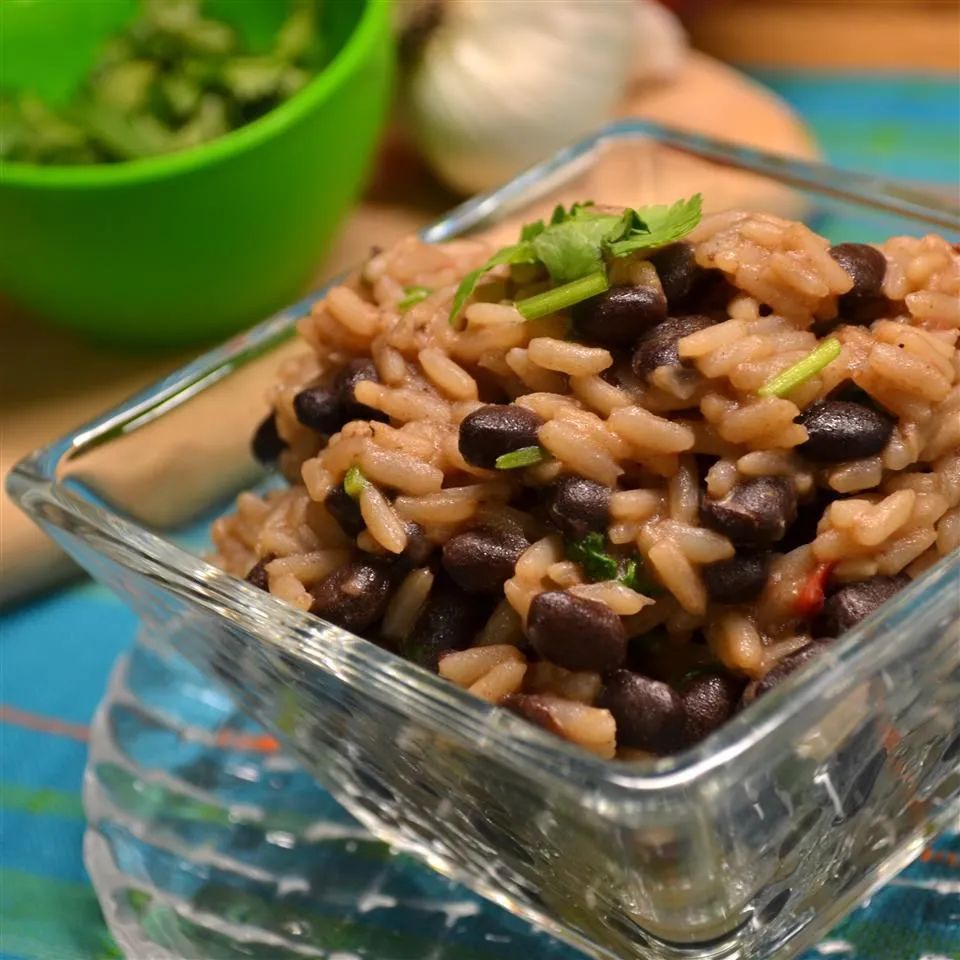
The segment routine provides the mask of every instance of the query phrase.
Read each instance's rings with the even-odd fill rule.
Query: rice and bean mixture
[[[281,368],[252,446],[261,462],[277,465],[290,484],[263,497],[247,492],[213,530],[219,566],[289,603],[387,648],[605,758],[670,754],[698,741],[868,615],[921,572],[960,545],[960,252],[938,236],[893,238],[880,245],[831,244],[804,225],[763,213],[728,212],[702,217],[696,197],[672,207],[622,211],[579,204],[525,229],[518,244],[496,252],[475,239],[430,246],[412,238],[372,255],[356,276],[331,291],[299,325],[308,351]]]

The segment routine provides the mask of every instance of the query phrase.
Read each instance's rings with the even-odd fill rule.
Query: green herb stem
[[[358,500],[364,488],[368,485],[369,481],[365,477],[358,466],[354,465],[349,468],[344,477],[343,484],[345,492],[354,500]]]
[[[500,456],[495,461],[495,469],[502,470],[517,469],[533,465],[545,460],[545,454],[539,446],[528,446]]]
[[[567,308],[607,290],[610,284],[605,272],[599,271],[586,277],[581,278],[527,298],[516,303],[516,308],[526,320],[535,320]]]
[[[832,337],[823,341],[810,353],[796,363],[769,380],[757,391],[761,397],[784,397],[822,370],[838,357],[842,348],[838,340]]]

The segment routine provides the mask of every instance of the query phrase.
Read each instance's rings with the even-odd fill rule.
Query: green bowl
[[[53,323],[105,342],[142,346],[187,344],[223,337],[267,315],[302,292],[335,231],[360,190],[387,107],[393,63],[389,0],[334,0],[323,5],[325,34],[338,50],[328,65],[299,93],[262,118],[205,145],[162,156],[116,164],[72,167],[0,162],[0,292]],[[63,98],[94,57],[99,39],[87,37],[94,22],[109,35],[137,10],[132,0],[89,0],[83,4],[49,0],[2,0],[0,12],[0,87],[28,86],[51,101]],[[247,10],[241,30],[275,18],[279,0],[214,1],[210,6],[225,20],[233,19],[232,10]],[[66,15],[38,22],[35,13],[18,24],[13,7],[82,10],[83,26]],[[259,6],[263,16],[249,16]]]

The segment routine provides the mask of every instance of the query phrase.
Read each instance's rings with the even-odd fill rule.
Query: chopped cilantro
[[[638,562],[633,558],[629,558],[623,565],[619,577],[620,581],[629,588],[642,592],[640,584]]]
[[[608,552],[606,538],[600,532],[592,532],[579,541],[566,541],[566,551],[568,558],[580,565],[586,578],[592,582],[615,580],[640,593],[651,595],[657,593],[657,588],[645,578],[642,560],[636,557],[619,559]]]
[[[521,448],[495,458],[495,468],[501,470],[516,469],[536,464],[545,459],[544,451],[538,446],[530,446]]]
[[[580,565],[587,578],[592,581],[612,580],[617,578],[618,572],[617,560],[606,551],[606,538],[598,532],[591,532],[580,541],[568,541],[566,547],[567,556],[572,560]]]
[[[406,311],[427,298],[433,292],[431,288],[420,285],[412,285],[404,288],[404,297],[399,300],[397,304],[397,309],[402,313]]]
[[[823,369],[839,356],[842,348],[838,340],[832,337],[822,341],[815,349],[796,363],[769,380],[759,388],[758,393],[761,397],[784,397]]]
[[[643,559],[631,557],[622,564],[618,579],[627,587],[647,596],[655,596],[661,593],[661,589],[647,577]]]
[[[362,491],[369,481],[365,477],[358,466],[354,465],[349,468],[344,477],[343,484],[345,492],[354,500],[359,499]]]

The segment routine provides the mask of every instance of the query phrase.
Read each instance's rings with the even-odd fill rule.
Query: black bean
[[[388,601],[391,583],[388,570],[383,564],[360,560],[351,562],[337,569],[311,588],[311,593],[314,599],[310,612],[345,629],[359,634],[371,627],[382,617]]]
[[[488,606],[448,583],[435,586],[409,636],[400,642],[400,652],[402,656],[422,666],[435,671],[441,653],[447,650],[459,650],[467,648],[483,624],[488,611]]]
[[[659,754],[670,753],[683,745],[685,720],[683,704],[679,695],[667,684],[627,670],[617,670],[607,679],[596,704],[610,711],[616,722],[618,745],[646,750]]]
[[[354,392],[356,385],[362,381],[380,382],[374,363],[367,359],[357,359],[350,362],[342,374],[338,384],[342,424],[356,420],[389,422],[389,418],[385,413],[358,402]]]
[[[509,505],[515,509],[527,513],[532,512],[538,508],[543,500],[544,492],[542,488],[536,487],[521,486],[513,489],[510,496]]]
[[[537,445],[537,431],[544,421],[534,412],[516,404],[487,404],[470,413],[459,425],[459,451],[466,461],[475,466],[491,469],[495,468],[497,458],[513,451]]]
[[[632,369],[638,378],[645,379],[657,368],[666,365],[679,367],[682,363],[678,353],[678,340],[712,325],[713,321],[710,317],[700,314],[693,314],[684,316],[672,317],[646,332],[639,340],[631,362]]]
[[[679,689],[689,674],[710,669],[715,661],[706,645],[695,642],[679,643],[663,629],[657,629],[630,639],[625,667],[633,672],[664,682]]]
[[[893,418],[866,405],[852,401],[826,400],[815,403],[800,414],[795,421],[806,428],[809,438],[797,448],[803,455],[817,462],[836,463],[874,456],[882,451],[890,439],[895,423]]]
[[[324,501],[324,505],[329,513],[336,521],[347,536],[356,538],[366,525],[361,513],[359,505],[356,500],[347,493],[344,487],[342,483],[330,490]]]
[[[787,553],[796,548],[812,542],[816,537],[818,527],[824,513],[832,502],[839,498],[839,494],[831,490],[817,489],[812,493],[812,499],[806,499],[798,503],[797,516],[786,535],[778,544],[778,550],[783,553]]]
[[[845,296],[869,297],[880,295],[886,271],[886,259],[882,252],[870,245],[857,243],[844,243],[830,247],[829,254],[853,280],[853,287]]]
[[[760,477],[739,484],[720,500],[704,499],[700,509],[701,522],[706,526],[725,535],[738,547],[763,548],[781,539],[797,516],[797,497],[792,481],[783,477]]]
[[[266,565],[272,558],[265,558],[261,559],[250,569],[245,578],[247,582],[261,590],[268,591],[269,587]]]
[[[771,558],[769,554],[764,552],[758,553],[738,552],[734,557],[706,565],[701,568],[701,573],[709,598],[720,603],[745,603],[756,599],[762,591],[768,579]]]
[[[852,289],[838,298],[838,308],[842,322],[857,324],[869,323],[882,313],[886,303],[882,288],[887,266],[885,256],[876,248],[863,244],[845,243],[830,248],[829,254],[854,281]]]
[[[578,540],[582,539],[592,532],[605,532],[609,523],[609,505],[611,490],[604,485],[581,476],[564,476],[548,489],[546,499],[547,514],[553,523],[565,536]]]
[[[821,640],[814,640],[780,660],[762,679],[751,681],[744,690],[740,700],[740,709],[748,706],[761,696],[767,693],[825,649],[829,642]]]
[[[337,392],[320,385],[316,385],[304,389],[295,395],[293,402],[294,411],[298,421],[305,427],[327,435],[334,433],[342,427],[342,410]]]
[[[696,263],[692,245],[682,242],[677,242],[661,249],[650,258],[656,270],[670,309],[675,310],[687,302],[708,277],[710,272]]]
[[[251,449],[254,456],[259,462],[266,466],[274,464],[287,445],[278,433],[275,414],[271,412],[258,426],[252,438]]]
[[[599,375],[604,381],[615,387],[620,387],[623,383],[622,370],[618,369],[618,364],[615,357],[614,365],[603,370]]]
[[[620,618],[602,603],[581,598],[567,592],[558,590],[544,592],[535,597],[529,609],[527,631],[530,642],[539,655],[550,662],[570,670],[605,672],[621,666],[625,659],[627,647],[626,633]]]
[[[643,284],[634,286],[616,286],[575,306],[572,313],[576,335],[581,340],[609,347],[630,346],[648,328],[662,321],[667,316],[667,301],[661,289],[654,285]]]
[[[744,685],[726,673],[714,672],[697,673],[685,683],[681,691],[681,698],[684,710],[684,739],[689,744],[698,742],[723,724],[734,712]]]
[[[824,633],[828,636],[839,636],[851,629],[867,617],[911,582],[906,575],[901,574],[893,577],[876,576],[866,580],[846,584],[828,597],[824,605],[823,614]]]
[[[453,581],[469,593],[484,593],[500,591],[505,581],[513,575],[516,562],[529,545],[526,539],[500,531],[482,528],[466,531],[456,535],[444,544],[442,552],[442,565]]]

